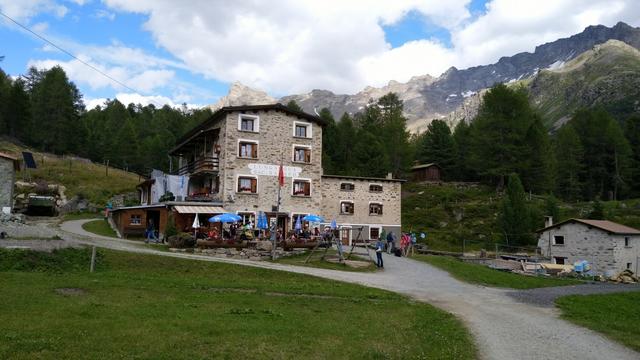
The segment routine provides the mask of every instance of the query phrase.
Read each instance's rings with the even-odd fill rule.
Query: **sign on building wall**
[[[279,165],[269,164],[259,164],[253,163],[248,165],[252,175],[272,176],[276,177],[277,175],[278,177]],[[285,177],[298,177],[302,170],[303,169],[299,167],[283,166],[283,169]]]

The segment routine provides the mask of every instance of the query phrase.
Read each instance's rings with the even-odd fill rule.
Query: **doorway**
[[[347,246],[350,245],[351,239],[351,228],[341,228],[340,231],[340,236],[342,243],[342,244]]]

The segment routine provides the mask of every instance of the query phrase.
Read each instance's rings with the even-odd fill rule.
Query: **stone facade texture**
[[[322,190],[323,196],[320,214],[326,219],[335,219],[338,224],[357,226],[364,226],[362,237],[370,239],[370,228],[374,227],[387,232],[393,231],[399,239],[401,220],[401,182],[378,179],[366,179],[347,177],[322,177]],[[341,213],[341,205],[343,201],[352,202],[354,206],[353,214],[347,214]],[[382,215],[374,215],[369,212],[370,203],[377,203],[382,205]],[[382,192],[370,192],[370,185],[378,185],[382,187]],[[342,190],[340,186],[344,183],[353,184],[353,190]],[[351,237],[356,237],[357,233],[352,233]]]
[[[4,207],[13,208],[13,191],[15,180],[14,160],[2,157],[0,157],[0,210]]]
[[[310,196],[294,196],[292,190],[294,177],[286,176],[284,185],[281,190],[281,202],[280,211],[290,213],[317,213],[322,201],[321,179],[322,171],[322,127],[316,123],[307,122],[296,117],[277,111],[261,111],[247,115],[257,115],[259,119],[259,132],[238,131],[239,111],[227,114],[223,136],[223,150],[221,154],[220,165],[221,188],[224,208],[234,212],[250,212],[261,211],[270,212],[277,203],[277,195],[279,186],[277,174],[261,175],[252,170],[249,166],[264,165],[278,166],[282,162],[283,166],[301,168],[297,179],[307,179],[311,181]],[[258,151],[257,158],[242,158],[238,156],[238,146],[240,140],[258,141]],[[239,176],[257,176],[257,194],[238,193],[237,189]],[[311,163],[302,163],[293,161],[293,145],[311,146]],[[312,138],[294,137],[294,123],[310,124]]]
[[[585,260],[592,264],[592,268],[596,273],[619,272],[627,268],[627,264],[631,263],[631,270],[636,271],[637,262],[640,255],[640,236],[634,236],[611,233],[579,223],[567,223],[558,227],[552,228],[541,233],[538,242],[544,256],[567,258],[565,264],[571,264],[576,261]],[[554,245],[554,236],[564,236],[564,245]],[[629,238],[629,246],[625,247],[625,237]]]

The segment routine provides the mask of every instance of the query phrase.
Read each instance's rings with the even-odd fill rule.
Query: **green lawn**
[[[607,294],[589,295],[585,296],[577,295],[562,297],[556,300],[556,304],[562,310],[562,317],[577,324],[602,333],[611,338],[635,350],[640,352],[640,291],[634,292]]]
[[[87,231],[98,235],[112,237],[117,237],[115,232],[108,223],[106,219],[95,219],[97,220],[90,221],[82,225],[82,228]]]
[[[304,266],[328,269],[336,270],[360,272],[371,272],[377,270],[375,263],[371,262],[368,258],[354,255],[350,260],[365,261],[369,262],[369,266],[361,268],[356,268],[348,266],[344,264],[328,262],[320,259],[321,256],[324,249],[316,251],[313,255],[308,263],[304,263],[308,256],[308,253],[295,256],[281,258],[276,260],[275,262],[280,263],[300,266]],[[327,253],[328,256],[334,256],[338,253],[334,250],[329,250]]]
[[[62,218],[62,221],[69,221],[73,220],[90,219],[99,218],[103,217],[103,214],[94,213],[88,212],[72,212],[74,213],[69,213],[65,214]]]
[[[493,287],[524,289],[544,287],[572,285],[582,283],[576,280],[528,276],[500,271],[489,268],[483,265],[467,263],[451,257],[428,255],[415,255],[414,259],[426,262],[448,272],[458,280]]]
[[[66,250],[50,254],[0,249],[0,277],[0,359],[71,359],[78,358],[195,359],[212,358],[237,359],[467,359],[476,357],[476,349],[468,332],[456,318],[427,304],[417,303],[392,292],[296,274],[249,267],[101,250],[96,273],[87,273],[90,250]],[[33,264],[41,264],[36,270]]]

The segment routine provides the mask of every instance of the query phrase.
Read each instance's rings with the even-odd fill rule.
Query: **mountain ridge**
[[[640,49],[640,29],[619,21],[614,27],[599,25],[588,26],[581,33],[536,46],[533,52],[523,52],[510,56],[503,56],[496,63],[471,67],[460,70],[452,66],[437,78],[427,75],[415,76],[405,83],[390,80],[387,85],[378,88],[369,86],[355,94],[336,94],[328,90],[316,89],[304,94],[297,94],[285,96],[277,100],[257,90],[245,99],[228,99],[229,95],[220,100],[238,104],[252,100],[286,103],[294,99],[306,112],[315,113],[326,106],[338,120],[345,112],[354,113],[360,111],[369,103],[389,92],[395,92],[404,103],[404,108],[408,129],[413,132],[423,132],[431,120],[436,118],[445,119],[451,126],[462,119],[468,119],[473,116],[480,102],[482,92],[497,83],[512,83],[535,77],[542,70],[560,68],[566,63],[597,45],[613,39],[621,41],[636,49]]]

